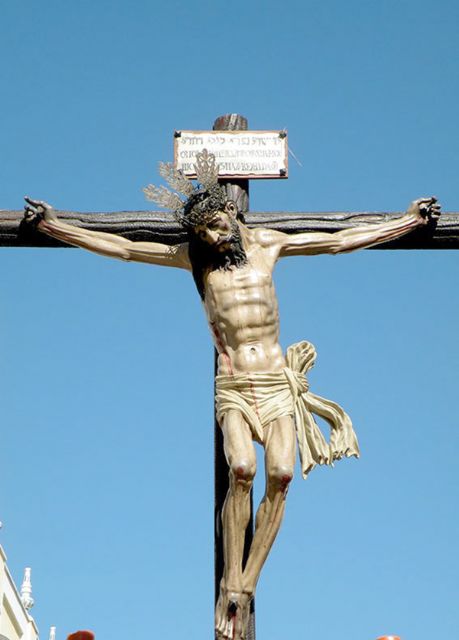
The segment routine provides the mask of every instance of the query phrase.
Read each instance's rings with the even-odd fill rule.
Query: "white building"
[[[0,544],[0,640],[38,640],[38,630],[34,621],[29,612],[33,604],[30,576],[30,569],[25,569],[24,579],[20,591],[16,587],[6,564],[6,555]]]

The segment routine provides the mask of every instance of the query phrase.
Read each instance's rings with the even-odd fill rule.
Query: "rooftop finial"
[[[21,600],[24,607],[27,611],[31,609],[34,604],[34,600],[32,596],[31,572],[31,568],[27,567],[29,568],[25,568],[24,574],[24,578],[20,590]]]
[[[55,626],[51,626],[50,629],[49,640],[56,640],[56,628]]]

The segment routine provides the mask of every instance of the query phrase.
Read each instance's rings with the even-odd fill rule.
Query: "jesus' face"
[[[236,216],[236,208],[233,202],[227,202],[223,210],[218,210],[208,223],[195,227],[195,234],[204,242],[212,247],[219,252],[228,250],[234,238],[235,232],[235,226],[237,229]]]

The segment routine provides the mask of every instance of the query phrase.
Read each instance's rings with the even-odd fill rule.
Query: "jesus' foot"
[[[250,604],[252,599],[252,595],[228,590],[221,585],[220,593],[216,608],[215,621],[215,629],[218,640],[243,640],[247,637],[248,625],[250,617]]]

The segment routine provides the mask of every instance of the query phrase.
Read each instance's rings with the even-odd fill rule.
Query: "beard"
[[[247,264],[247,255],[243,247],[241,231],[239,226],[236,220],[231,220],[231,226],[230,235],[223,248],[216,245],[211,245],[203,241],[193,230],[189,230],[189,256],[192,268],[193,277],[198,291],[202,300],[205,298],[205,293],[204,278],[206,273],[215,270],[228,270],[233,267],[238,268]]]

